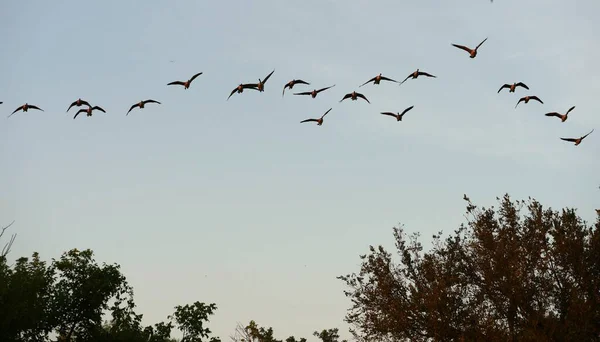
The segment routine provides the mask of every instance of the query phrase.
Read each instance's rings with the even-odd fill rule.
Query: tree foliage
[[[93,258],[93,252],[89,250],[81,251],[74,249],[65,253],[57,260],[53,260],[49,264],[41,260],[37,252],[30,258],[18,258],[14,266],[8,266],[5,253],[0,259],[0,341],[6,342],[27,341],[36,342],[40,341],[107,342],[172,342],[171,333],[175,326],[183,332],[183,342],[221,342],[218,338],[210,336],[211,332],[205,325],[209,318],[217,308],[215,304],[207,304],[196,302],[191,305],[177,306],[173,315],[167,317],[169,321],[157,323],[153,326],[143,327],[141,323],[142,315],[136,313],[132,287],[127,282],[118,265],[98,264]],[[103,316],[109,312],[111,317],[108,322],[103,322]]]
[[[587,226],[574,209],[552,210],[531,199],[527,201],[513,201],[506,195],[499,202],[499,208],[478,208],[465,196],[467,203],[467,221],[445,239],[440,238],[441,232],[433,237],[433,248],[425,253],[417,233],[408,237],[402,227],[392,229],[400,262],[394,262],[391,254],[382,247],[370,247],[369,254],[361,255],[362,263],[360,272],[338,277],[350,288],[344,293],[353,301],[345,320],[352,325],[351,333],[359,340],[429,341],[487,340],[492,341],[600,341],[600,214],[594,226]]]

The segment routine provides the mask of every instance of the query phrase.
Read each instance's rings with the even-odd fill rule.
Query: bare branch
[[[16,233],[12,235],[8,243],[3,247],[1,252],[0,253],[0,258],[4,258],[10,251],[10,249],[12,245],[13,244],[17,234]],[[4,235],[5,231],[15,223],[14,219],[10,224],[2,228],[2,229],[0,233],[0,238]]]

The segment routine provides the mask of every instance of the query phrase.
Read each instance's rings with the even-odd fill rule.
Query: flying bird
[[[317,125],[320,126],[323,124],[323,118],[333,109],[331,108],[325,112],[319,119],[307,119],[300,122],[300,123],[311,122],[317,122]]]
[[[383,76],[381,75],[383,74],[379,73],[380,74],[372,78],[366,82],[359,86],[360,87],[361,87],[371,82],[373,82],[374,85],[381,84],[379,83],[383,80],[398,83],[397,81]]]
[[[529,96],[530,95],[520,98],[515,107],[516,108],[520,102],[524,101],[525,105],[526,104],[531,100],[535,100],[543,104],[543,101],[541,100],[536,96]]]
[[[27,112],[29,108],[30,109],[36,109],[41,111],[45,111],[44,110],[34,105],[31,105],[27,103],[25,103],[25,104],[19,107],[12,112],[7,118],[11,117],[14,114],[18,111],[21,110],[24,112]]]
[[[468,52],[470,56],[470,58],[475,58],[477,54],[478,48],[489,38],[485,38],[479,45],[477,45],[475,49],[472,49],[468,47],[462,45],[454,44],[450,44],[455,47],[463,50]]]
[[[370,101],[362,94],[354,91],[351,93],[349,93],[344,96],[339,102],[341,102],[346,99],[349,98],[353,101],[357,100],[357,98],[361,98],[370,103]]]
[[[335,84],[333,85],[328,87],[322,88],[318,90],[315,89],[315,90],[308,92],[294,93],[294,95],[309,95],[313,98],[314,98],[318,95],[317,94],[323,91],[331,88],[335,86]]]
[[[271,73],[266,76],[264,80],[259,79],[259,82],[255,84],[250,84],[255,87],[259,92],[263,92],[264,90],[264,86],[267,81],[271,76],[274,72],[275,71],[274,69]]]
[[[417,79],[419,75],[435,78],[437,77],[428,73],[419,71],[419,69],[417,69],[417,70],[408,75],[405,80],[403,80],[400,84],[400,85],[410,78],[415,79]]]
[[[67,110],[67,113],[73,106],[77,106],[78,107],[84,105],[90,106],[90,104],[86,101],[85,101],[80,98],[79,98],[71,104]]]
[[[589,135],[595,130],[593,128],[589,133],[581,137],[577,138],[560,138],[561,140],[570,142],[574,142],[574,145],[577,146],[582,142],[584,138],[585,138]]]
[[[92,116],[92,111],[94,110],[98,110],[102,112],[106,113],[104,109],[98,106],[93,106],[95,107],[88,106],[88,108],[86,109],[81,109],[77,112],[73,118],[74,119],[81,113],[86,113],[88,117],[91,116]]]
[[[509,88],[509,92],[514,93],[517,86],[518,87],[522,87],[528,90],[529,90],[529,87],[523,83],[522,82],[518,82],[518,83],[509,84],[505,84],[502,86],[500,88],[497,93],[499,93],[502,89],[507,88]]]
[[[159,102],[151,99],[147,99],[149,100],[141,101],[131,106],[129,110],[126,115],[128,115],[131,110],[136,107],[138,107],[141,109],[143,109],[146,103],[153,103],[162,104]]]
[[[282,95],[283,98],[286,88],[293,89],[294,85],[299,84],[311,85],[309,83],[299,79],[293,79],[284,85]]]
[[[561,122],[565,122],[567,120],[568,116],[568,115],[575,107],[576,106],[572,106],[564,115],[557,112],[554,112],[546,113],[545,116],[552,117],[552,116],[557,117],[561,119]]]
[[[399,121],[402,121],[403,116],[415,106],[411,106],[407,108],[401,113],[385,112],[381,112],[381,114],[391,116],[396,118],[398,122]]]
[[[180,81],[174,81],[167,84],[168,85],[181,85],[185,88],[183,89],[188,89],[190,86],[192,81],[197,77],[203,74],[203,72],[199,72],[191,77],[190,79],[184,82]]]
[[[251,89],[258,90],[254,85],[250,84],[242,84],[240,83],[237,87],[233,89],[227,99],[227,100],[235,93],[243,93],[243,90],[246,89]]]

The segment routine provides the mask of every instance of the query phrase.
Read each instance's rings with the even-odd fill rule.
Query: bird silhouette
[[[473,49],[470,48],[462,45],[454,44],[450,44],[455,47],[463,50],[468,52],[470,57],[470,58],[474,58],[477,56],[478,48],[489,38],[485,38],[482,42]]]
[[[250,84],[251,86],[256,88],[259,92],[263,92],[264,90],[264,86],[267,81],[271,76],[274,72],[276,70],[274,70],[266,76],[264,80],[259,79],[259,82],[255,84]]]
[[[561,119],[561,122],[565,122],[568,118],[568,114],[576,107],[574,106],[568,109],[568,110],[564,115],[557,112],[554,112],[546,113],[545,116],[552,117],[557,117]]]
[[[293,79],[284,85],[282,94],[282,98],[284,96],[286,88],[293,89],[294,85],[299,84],[311,85],[309,83],[299,79]]]
[[[561,140],[570,142],[574,142],[574,145],[577,146],[589,135],[595,130],[593,128],[589,133],[581,137],[577,138],[560,138]]]
[[[80,98],[79,99],[73,102],[68,108],[66,112],[68,112],[73,106],[77,106],[78,107],[84,105],[90,106],[90,104],[86,101],[85,101]]]
[[[27,103],[25,103],[25,104],[19,107],[12,112],[7,118],[11,117],[14,114],[18,111],[21,110],[24,112],[27,112],[29,108],[30,109],[34,109],[42,111],[44,111],[44,110],[34,105],[31,105]]]
[[[401,113],[385,112],[381,112],[380,114],[391,116],[396,118],[398,122],[401,121],[402,121],[403,116],[415,106],[411,106],[407,108]]]
[[[383,80],[397,83],[399,82],[390,78],[384,77],[380,72],[379,75],[376,76],[367,81],[358,87],[361,87],[371,82],[373,82],[374,85],[378,85]]]
[[[235,93],[243,93],[243,90],[246,89],[252,89],[257,90],[257,89],[254,85],[250,84],[242,84],[240,83],[237,87],[233,89],[227,99],[227,100]]]
[[[535,100],[543,104],[543,101],[536,96],[528,96],[530,95],[523,97],[519,99],[519,100],[515,106],[515,109],[519,104],[519,103],[523,102],[526,104],[531,100]]]
[[[306,119],[300,122],[300,123],[311,122],[317,122],[317,125],[320,126],[323,124],[323,118],[333,109],[331,108],[325,112],[319,119],[315,119],[311,118],[312,119]]]
[[[370,103],[370,101],[362,94],[354,91],[351,93],[349,93],[344,96],[339,102],[341,102],[349,98],[353,101],[357,100],[357,98],[361,98]]]
[[[314,89],[313,91],[305,92],[295,93],[292,95],[309,95],[313,98],[314,98],[321,92],[331,88],[335,86],[335,84],[333,85],[328,87],[322,88],[318,90]]]
[[[529,90],[529,87],[523,83],[521,82],[517,82],[519,83],[507,84],[502,85],[498,91],[499,94],[501,90],[507,88],[509,88],[509,92],[510,92],[514,93],[517,86],[518,88],[519,86]]]
[[[88,106],[88,108],[84,108],[79,110],[74,116],[73,119],[74,119],[81,113],[86,113],[88,117],[91,116],[92,116],[92,111],[94,110],[98,110],[105,113],[107,112],[102,108],[98,106],[93,106],[95,107]]]
[[[409,78],[416,79],[419,77],[417,76],[424,76],[434,78],[436,78],[437,77],[428,73],[419,71],[419,69],[417,69],[417,70],[408,75],[400,84],[400,85],[407,81]]]
[[[136,107],[138,107],[141,109],[143,109],[144,108],[146,103],[152,103],[161,104],[160,102],[150,99],[142,101],[133,105],[130,108],[126,115],[128,115],[130,111]]]
[[[184,82],[182,81],[174,81],[167,84],[168,85],[181,85],[185,88],[183,89],[188,89],[194,79],[203,74],[203,72],[199,72],[191,77],[190,79]]]

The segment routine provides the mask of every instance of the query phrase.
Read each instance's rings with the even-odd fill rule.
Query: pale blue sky
[[[257,320],[260,325],[273,326],[278,337],[309,336],[313,331],[337,326],[348,337],[343,318],[350,305],[336,276],[355,271],[369,244],[393,247],[391,227],[401,222],[408,231],[421,231],[426,243],[438,229],[449,233],[464,221],[464,192],[477,204],[490,205],[505,192],[518,199],[531,196],[552,207],[574,206],[587,221],[595,220],[594,208],[599,207],[600,131],[592,133],[578,148],[558,137],[578,137],[600,126],[599,39],[600,2],[592,0],[499,0],[344,1],[116,1],[81,2],[7,1],[0,12],[2,39],[0,110],[4,118],[25,101],[40,106],[45,112],[31,111],[0,120],[0,216],[18,234],[12,254],[15,258],[38,250],[47,260],[73,247],[94,249],[98,261],[118,262],[132,286],[145,324],[164,320],[176,305],[199,301],[218,303],[218,310],[209,327],[225,340],[239,321]],[[439,77],[408,80],[402,87],[389,83],[357,87],[379,73],[400,81],[417,68]],[[310,86],[297,85],[292,91],[305,91],[337,84],[314,99],[281,93],[284,84],[295,77],[311,82]],[[263,93],[248,91],[225,100],[237,83],[255,82],[275,69]],[[77,108],[65,111],[79,96],[107,110],[72,120]],[[472,46],[489,37],[474,60],[450,43]],[[523,81],[532,89],[496,93],[501,84]],[[125,115],[131,105],[148,97],[163,102]],[[202,71],[189,90],[165,85],[172,80],[184,80]],[[400,111],[411,105],[415,106],[400,123],[378,112]],[[339,100],[354,89],[364,93],[372,103]],[[567,122],[543,116],[547,111],[563,112],[576,105]],[[302,119],[318,117],[332,106],[323,126],[299,123]],[[519,96],[538,95],[546,104],[531,102],[514,109]]]

